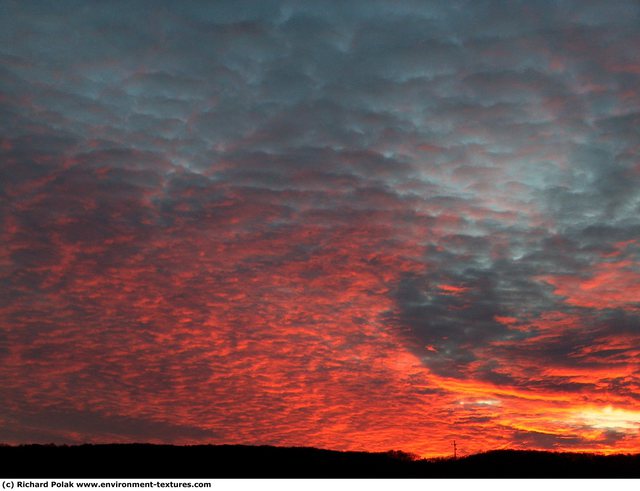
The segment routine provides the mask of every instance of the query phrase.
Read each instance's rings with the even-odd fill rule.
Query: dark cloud
[[[531,431],[515,431],[512,437],[517,444],[530,448],[563,449],[570,445],[580,446],[581,445],[590,444],[587,440],[579,436],[556,434]],[[624,434],[611,431],[607,433],[600,443],[611,445],[615,445],[616,442],[624,438]]]
[[[69,411],[52,409],[42,412],[35,412],[25,408],[21,412],[12,423],[21,428],[29,428],[16,431],[9,427],[5,427],[0,433],[0,437],[3,441],[26,440],[35,443],[47,443],[60,441],[62,435],[75,434],[83,436],[75,440],[71,440],[72,443],[87,443],[86,435],[93,435],[90,442],[117,442],[121,435],[128,435],[128,439],[135,441],[154,442],[181,442],[196,438],[216,438],[216,433],[209,430],[141,419],[102,415],[91,411]]]
[[[630,362],[637,357],[640,209],[638,150],[640,10],[635,2],[365,2],[121,2],[91,6],[71,0],[52,4],[6,1],[0,7],[0,126],[0,287],[0,354],[7,362],[0,371],[11,383],[3,390],[17,405],[0,416],[19,427],[5,439],[81,440],[97,434],[132,440],[157,432],[160,440],[230,441],[232,426],[245,441],[350,448],[398,448],[431,454],[451,436],[447,426],[460,418],[479,449],[512,441],[544,448],[586,447],[586,439],[541,432],[491,437],[500,411],[512,416],[524,407],[501,405],[498,397],[552,405],[571,397],[577,405],[634,407],[639,379]],[[418,434],[424,425],[440,425],[430,448]],[[394,413],[417,433],[402,437],[389,414]],[[600,439],[590,447],[633,445],[624,439]],[[39,425],[18,413],[31,406]],[[419,408],[432,407],[428,419]]]

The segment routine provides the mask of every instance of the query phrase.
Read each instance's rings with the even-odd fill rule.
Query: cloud
[[[0,15],[2,139],[0,145],[0,283],[0,350],[3,400],[15,401],[0,414],[17,428],[2,438],[13,441],[109,438],[126,441],[157,436],[158,441],[246,442],[378,450],[398,448],[427,455],[447,453],[455,430],[474,442],[470,451],[515,443],[543,448],[634,448],[634,436],[591,439],[568,419],[569,409],[590,403],[626,410],[637,402],[637,307],[639,210],[637,21],[640,11],[634,2],[540,2],[533,5],[461,1],[448,2],[264,2],[203,4],[141,1],[89,8],[73,0],[49,5],[3,2]],[[462,401],[500,400],[496,406],[458,404]]]

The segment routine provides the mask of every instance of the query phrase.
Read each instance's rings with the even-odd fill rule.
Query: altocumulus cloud
[[[639,390],[640,224],[640,7],[634,1],[406,2],[120,2],[3,2],[0,8],[1,97],[0,221],[0,365],[1,383],[0,438],[7,441],[124,441],[258,443],[378,450],[399,448],[427,455],[447,452],[450,437],[462,438],[470,451],[502,446],[590,450],[637,450],[639,441],[633,413]],[[593,414],[614,406],[605,428]]]

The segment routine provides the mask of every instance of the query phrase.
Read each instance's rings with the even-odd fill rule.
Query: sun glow
[[[640,411],[631,411],[610,406],[603,408],[589,408],[580,410],[576,419],[594,428],[603,429],[609,429],[627,431],[640,429]]]

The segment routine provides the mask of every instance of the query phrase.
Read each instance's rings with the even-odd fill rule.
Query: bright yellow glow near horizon
[[[578,413],[576,419],[594,428],[603,429],[621,430],[627,432],[630,430],[640,430],[640,411],[633,411],[615,408],[611,406],[601,408],[593,408],[581,409]]]

